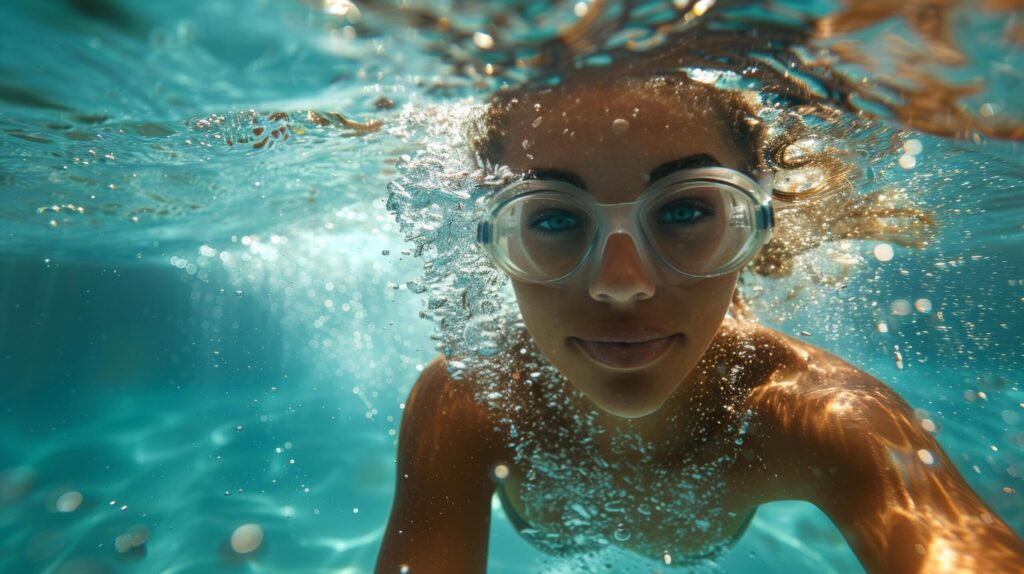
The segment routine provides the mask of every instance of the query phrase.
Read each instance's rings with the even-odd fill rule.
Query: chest
[[[733,543],[749,522],[753,508],[737,499],[732,479],[736,462],[733,451],[668,464],[655,458],[641,455],[621,458],[602,456],[581,448],[557,451],[533,451],[529,457],[519,457],[502,486],[509,511],[516,513],[525,525],[520,533],[537,546],[553,554],[576,553],[599,549],[610,545],[629,550],[656,560],[663,560],[666,554],[677,563],[689,560],[711,558]]]

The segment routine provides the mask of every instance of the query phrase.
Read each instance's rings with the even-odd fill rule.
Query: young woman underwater
[[[511,281],[524,325],[507,352],[492,361],[510,381],[499,411],[480,397],[483,372],[464,370],[455,378],[441,356],[426,368],[410,393],[400,431],[396,493],[376,572],[469,573],[486,571],[492,494],[497,492],[511,521],[527,540],[551,554],[579,555],[615,546],[673,566],[716,558],[742,536],[759,504],[781,500],[804,500],[815,504],[834,522],[869,573],[1019,572],[1024,560],[1024,544],[971,490],[929,433],[921,428],[908,405],[882,382],[825,351],[729,313],[741,269],[748,265],[780,265],[768,243],[776,220],[757,125],[744,113],[742,96],[676,75],[644,79],[611,74],[563,83],[550,89],[504,93],[492,101],[477,152],[484,162],[506,167],[515,177],[485,200],[477,233],[480,246]]]

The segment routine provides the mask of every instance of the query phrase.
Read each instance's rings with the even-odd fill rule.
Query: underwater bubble
[[[149,537],[148,529],[145,525],[137,524],[132,526],[128,529],[127,534],[131,540],[132,544],[135,546],[139,546],[147,542]]]
[[[629,124],[627,120],[620,118],[613,120],[611,127],[612,134],[618,135],[622,135],[626,133],[629,128]]]
[[[477,316],[468,321],[463,333],[466,342],[471,349],[481,356],[487,357],[494,356],[504,347],[505,338],[502,332],[496,327],[501,323],[495,316]]]
[[[911,314],[911,305],[909,301],[904,299],[895,299],[890,305],[890,310],[892,314],[899,316],[906,316]]]
[[[915,156],[908,153],[904,153],[906,154],[901,155],[898,161],[901,168],[909,170],[915,168],[917,164],[917,160]]]
[[[929,450],[925,449],[920,449],[916,452],[918,457],[925,465],[930,465],[934,464],[935,460],[934,456]]]
[[[132,546],[130,537],[122,534],[116,537],[114,543],[114,547],[116,552],[120,554],[124,554],[131,550],[133,546]]]
[[[245,554],[253,552],[261,545],[263,538],[263,530],[259,525],[250,523],[239,526],[232,534],[230,543],[233,550],[239,554]]]
[[[67,513],[74,512],[81,504],[83,500],[82,494],[76,491],[70,491],[61,495],[56,502],[56,508],[58,512]]]
[[[915,156],[919,154],[923,151],[923,146],[920,140],[913,138],[904,142],[903,147],[904,152],[912,156]]]
[[[623,524],[619,524],[615,530],[613,536],[617,541],[624,542],[631,538],[631,533]]]
[[[504,480],[509,477],[510,472],[508,467],[503,464],[499,464],[494,467],[493,471],[494,477],[498,480]]]
[[[881,262],[887,262],[893,259],[894,255],[894,251],[891,245],[883,244],[876,245],[873,251],[873,254],[876,259]]]
[[[495,42],[494,41],[493,37],[486,33],[482,32],[475,32],[473,35],[473,42],[479,49],[486,50],[493,48]]]
[[[132,525],[127,532],[116,537],[114,543],[115,551],[119,554],[125,554],[136,548],[142,547],[148,539],[149,535],[148,529],[143,525]]]
[[[930,300],[926,298],[918,298],[914,303],[914,307],[918,312],[923,313],[928,313],[932,311],[933,306]]]

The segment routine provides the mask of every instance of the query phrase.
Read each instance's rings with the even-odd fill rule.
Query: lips
[[[603,366],[618,369],[638,369],[650,365],[665,355],[678,339],[683,336],[676,334],[664,336],[615,334],[614,335],[583,339],[583,338],[572,337],[573,342],[590,358]]]

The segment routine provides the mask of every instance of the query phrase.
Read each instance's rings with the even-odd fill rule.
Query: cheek
[[[706,279],[684,288],[679,291],[678,297],[683,305],[692,310],[696,328],[710,327],[717,329],[731,303],[736,286],[738,271],[723,276]]]
[[[530,337],[544,356],[557,368],[570,377],[575,372],[578,358],[574,357],[566,339],[567,317],[572,311],[573,303],[563,290],[547,286],[524,283],[518,283],[513,280],[513,285],[520,311]]]
[[[559,322],[559,318],[555,311],[558,306],[551,303],[555,300],[552,288],[513,280],[513,288],[521,314],[527,327],[534,339],[542,341],[546,340]]]

